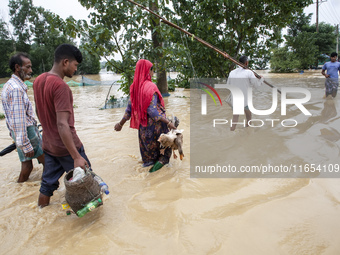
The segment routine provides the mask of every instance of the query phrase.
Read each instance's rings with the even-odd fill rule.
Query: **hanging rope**
[[[259,79],[262,77],[254,71],[250,69],[246,66],[238,61],[234,59],[228,54],[219,49],[214,46],[182,28],[175,24],[169,21],[162,17],[158,14],[154,12],[142,5],[131,0],[126,0],[133,4],[138,6],[154,15],[160,19],[166,24],[188,35],[192,40],[196,39],[195,40],[210,48],[214,50],[223,56],[239,66],[249,70],[253,72],[255,76]],[[275,88],[275,87],[266,81],[263,82],[271,88]],[[276,90],[280,93],[282,92],[278,89]]]

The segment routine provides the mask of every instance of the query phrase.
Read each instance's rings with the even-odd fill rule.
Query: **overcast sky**
[[[64,19],[72,15],[76,19],[87,19],[87,18],[91,11],[85,8],[76,0],[33,0],[34,6],[40,6],[53,12],[59,15]],[[319,2],[323,2],[319,6],[319,22],[323,21],[332,25],[340,24],[340,0],[319,0]],[[8,4],[9,0],[0,0],[0,17],[7,22],[9,21]],[[316,21],[316,4],[313,4],[308,7],[305,10],[306,13],[314,13],[311,21],[313,25]],[[316,2],[316,0],[313,1]]]
[[[64,19],[72,15],[75,19],[87,19],[87,17],[90,13],[91,11],[82,6],[78,1],[79,0],[33,0],[33,5],[36,6],[40,6],[52,12],[57,14],[63,18]],[[9,15],[9,10],[8,6],[9,0],[0,0],[0,14],[3,19],[7,22],[8,22],[10,18]]]

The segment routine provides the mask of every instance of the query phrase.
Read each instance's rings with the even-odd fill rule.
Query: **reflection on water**
[[[104,205],[82,218],[67,216],[60,206],[64,199],[65,189],[62,178],[60,187],[51,199],[51,205],[43,209],[36,207],[42,168],[36,164],[28,183],[19,184],[15,183],[21,167],[15,151],[0,159],[0,229],[1,249],[3,254],[217,254],[337,254],[340,249],[338,238],[340,226],[340,179],[328,179],[276,178],[204,179],[190,178],[190,162],[194,149],[190,147],[190,122],[197,128],[205,128],[205,122],[189,113],[191,96],[189,90],[179,89],[164,99],[168,114],[173,114],[180,119],[180,128],[184,130],[184,161],[170,159],[170,165],[157,172],[150,174],[147,169],[141,167],[137,131],[129,128],[127,122],[121,132],[114,132],[114,124],[123,116],[125,108],[98,110],[103,107],[110,86],[93,86],[89,87],[72,87],[74,98],[76,127],[94,169],[110,187],[110,195],[104,198]],[[339,162],[339,98],[330,101],[323,99],[323,79],[309,83],[312,99],[306,106],[313,116],[306,117],[296,108],[289,109],[288,114],[302,122],[295,128],[287,130],[278,125],[274,128],[256,129],[239,128],[232,134],[228,128],[220,128],[214,133],[208,127],[206,136],[194,138],[209,147],[213,137],[227,137],[227,141],[213,141],[222,150],[214,155],[217,161],[223,156],[240,164],[256,164],[264,160],[275,163],[311,162],[317,159],[326,162]],[[0,140],[1,148],[11,143],[4,120],[0,124]],[[272,97],[265,89],[255,94],[266,105]],[[216,117],[220,114],[229,119],[232,112],[225,106],[214,113]],[[273,80],[276,75],[264,74]],[[299,74],[294,74],[290,77],[298,79]],[[28,96],[33,100],[32,88]],[[313,72],[302,74],[313,76]]]

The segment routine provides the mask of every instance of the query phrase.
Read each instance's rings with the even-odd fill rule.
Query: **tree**
[[[153,62],[157,75],[157,85],[162,93],[167,93],[166,67],[167,51],[163,44],[166,39],[169,28],[160,24],[159,20],[151,16],[127,1],[117,0],[107,0],[103,1],[95,0],[80,0],[80,3],[87,8],[92,8],[96,11],[91,13],[91,25],[88,29],[88,34],[94,43],[93,48],[96,48],[107,61],[108,68],[112,70],[120,70],[125,80],[123,91],[128,92],[128,86],[132,83],[135,64],[139,58],[146,58]],[[158,12],[158,11],[169,17],[170,12],[166,5],[168,1],[162,0],[156,0],[148,1],[144,0],[139,2]],[[112,60],[115,54],[120,55],[121,61]]]
[[[295,68],[300,69],[306,69],[312,66],[318,67],[318,62],[324,60],[323,54],[329,54],[335,49],[336,37],[335,30],[333,26],[324,23],[320,23],[319,28],[319,33],[315,32],[316,30],[316,25],[310,25],[311,14],[309,15],[301,14],[303,15],[296,15],[293,21],[289,26],[287,31],[286,40],[286,47],[289,48],[292,53],[294,53],[293,58],[299,61],[300,64]],[[278,50],[274,55],[279,52]],[[275,56],[276,58],[279,56]]]
[[[11,72],[12,72],[9,67],[9,61],[10,55],[14,50],[14,43],[12,39],[10,38],[10,34],[7,28],[7,24],[1,19],[0,20],[0,56],[2,56],[0,59],[0,77],[6,77],[10,76]]]
[[[82,53],[83,57],[83,61],[79,64],[78,69],[78,73],[85,74],[98,74],[101,68],[100,61],[100,57],[97,55],[87,50],[88,46],[85,41],[82,41],[82,43],[79,48]]]
[[[336,51],[336,30],[334,26],[322,22],[320,23],[319,24],[319,31],[318,33],[314,32],[316,29],[316,24],[314,24],[307,28],[307,32],[313,33],[315,41],[315,44],[317,48],[317,61],[314,63],[317,64],[317,62],[323,62],[325,58],[321,55],[324,54],[330,55],[331,53]]]
[[[293,58],[299,60],[299,65],[294,67],[298,69],[308,69],[316,60],[319,53],[317,48],[315,44],[316,40],[315,41],[314,29],[313,33],[308,32],[310,25],[309,25],[312,13],[308,15],[302,14],[300,15],[296,15],[292,23],[288,26],[287,35],[285,36],[286,42],[286,46],[289,47],[294,54]]]
[[[271,41],[274,39],[278,42],[278,35],[282,28],[289,24],[293,19],[295,13],[302,13],[304,7],[312,3],[312,0],[296,0],[292,1],[270,0],[212,0],[208,1],[204,0],[178,0],[174,2],[174,8],[178,16],[176,23],[185,29],[203,39],[237,59],[240,54],[248,54],[253,61],[255,56],[259,58],[252,63],[263,69],[268,61],[269,51],[272,45]],[[226,77],[233,66],[231,62],[218,55],[210,49],[204,47],[196,42],[187,39],[189,51],[196,74],[200,77]]]
[[[10,21],[14,29],[14,34],[16,42],[15,47],[15,51],[29,52],[30,48],[30,44],[31,36],[29,28],[29,19],[33,4],[31,0],[10,0],[9,3]]]
[[[294,52],[290,51],[288,47],[286,46],[284,47],[278,48],[273,50],[273,53],[271,58],[270,65],[271,66],[272,72],[281,73],[289,73],[293,72],[301,66],[301,64],[299,60],[295,56]]]
[[[16,37],[16,51],[23,51],[29,53],[32,63],[33,74],[38,74],[50,70],[53,64],[55,47],[63,43],[69,43],[73,44],[73,41],[70,36],[63,35],[59,29],[53,24],[55,15],[41,7],[37,7],[33,5],[32,0],[10,0],[9,5],[11,17],[10,21],[14,28],[14,34]]]

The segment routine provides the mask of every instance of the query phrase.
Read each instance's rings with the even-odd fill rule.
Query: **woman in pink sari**
[[[170,129],[175,129],[174,124],[167,119],[165,114],[164,101],[162,96],[156,85],[152,83],[151,78],[153,75],[153,66],[151,62],[144,59],[142,59],[137,62],[134,76],[134,80],[130,88],[130,100],[122,120],[115,125],[115,130],[120,131],[127,120],[131,119],[130,122],[130,127],[139,130],[139,139],[140,151],[143,162],[143,167],[154,165],[149,171],[152,172],[156,171],[168,163],[171,155],[171,149],[167,148],[162,156],[160,152],[160,144],[157,140],[162,133],[168,133]]]

